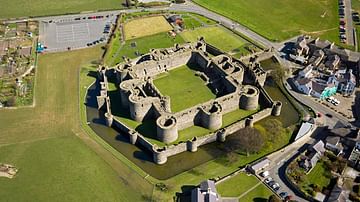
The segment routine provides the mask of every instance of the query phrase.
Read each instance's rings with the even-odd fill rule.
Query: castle
[[[198,42],[185,44],[163,49],[154,49],[148,54],[133,60],[129,60],[112,68],[99,67],[97,80],[100,87],[100,91],[97,97],[98,109],[105,111],[104,117],[109,127],[115,126],[123,133],[128,135],[131,144],[139,144],[153,153],[153,159],[155,163],[162,164],[166,162],[168,157],[185,151],[196,152],[199,146],[216,141],[224,142],[227,136],[246,126],[252,127],[255,122],[271,115],[280,116],[282,102],[275,102],[271,99],[263,88],[266,78],[266,72],[258,65],[252,62],[248,65],[225,54],[211,54],[218,56],[210,57],[209,52],[220,52],[208,44],[201,38]],[[183,65],[190,65],[195,68],[197,74],[207,85],[216,96],[216,98],[175,113],[171,111],[170,97],[161,94],[154,84],[153,79],[158,75],[179,67]],[[170,144],[179,138],[178,131],[196,125],[216,132],[200,137],[194,137],[184,142],[160,148],[158,145],[150,143],[145,137],[113,116],[111,110],[111,104],[119,105],[128,110],[132,119],[138,122],[149,120],[156,120],[156,139],[164,143]],[[239,109],[248,110],[258,110],[260,98],[263,103],[262,109],[254,115],[223,128],[223,115]],[[108,79],[110,75],[115,78],[115,82],[118,87],[121,99],[121,103],[112,103],[108,95]]]

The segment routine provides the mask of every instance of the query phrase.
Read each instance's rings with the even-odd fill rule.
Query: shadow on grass
[[[177,200],[175,201],[182,202],[186,202],[191,201],[191,191],[196,188],[196,186],[190,185],[183,185],[181,188],[181,193],[177,192],[176,195]]]
[[[253,202],[267,202],[268,200],[269,199],[258,197],[254,198],[253,197]]]

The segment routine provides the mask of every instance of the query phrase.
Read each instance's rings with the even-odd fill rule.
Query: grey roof
[[[340,137],[336,136],[329,136],[326,138],[326,142],[327,144],[336,145],[340,142]]]
[[[316,152],[321,154],[325,152],[324,143],[322,140],[319,140],[317,143],[312,146],[312,147]]]
[[[209,189],[209,187],[211,191],[216,192],[216,189],[214,181],[208,180],[201,182],[200,186],[200,190],[203,191],[208,191]]]
[[[299,85],[305,85],[309,83],[310,82],[312,81],[308,78],[297,78],[296,81]]]
[[[312,90],[320,94],[324,91],[327,86],[325,85],[323,85],[317,82],[313,81],[311,81]]]
[[[260,161],[252,165],[251,168],[253,170],[256,172],[264,168],[270,164],[270,160],[266,158],[266,159]]]
[[[333,135],[342,136],[340,137],[345,137],[352,134],[352,130],[348,128],[337,128],[330,130],[330,133]]]
[[[313,126],[313,124],[306,122],[302,123],[302,124],[295,138],[295,141],[306,135],[311,130]]]
[[[331,192],[329,197],[327,201],[330,202],[345,202],[346,200],[346,196],[344,194],[343,190],[337,185],[335,185]]]
[[[198,188],[193,189],[191,195],[191,201],[194,202],[217,202],[221,201],[221,199],[216,190],[215,183],[215,182],[211,180],[207,180],[200,183],[200,187]]]

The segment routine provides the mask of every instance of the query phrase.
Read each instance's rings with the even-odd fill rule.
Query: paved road
[[[325,116],[325,124],[329,126],[330,128],[334,126],[338,120],[339,120],[345,123],[349,123],[348,119],[339,114],[335,112],[329,108],[315,101],[310,97],[306,95],[299,93],[293,90],[292,89],[289,83],[286,83],[285,86],[290,94],[296,99],[306,105],[312,107],[312,109],[325,115],[327,113],[334,115],[333,116],[333,118],[330,118]]]
[[[177,11],[192,12],[200,14],[219,22],[225,26],[238,32],[246,36],[267,48],[274,48],[275,54],[280,60],[280,62],[287,67],[292,67],[292,63],[280,57],[280,53],[277,51],[281,49],[283,43],[275,43],[270,41],[245,27],[225,17],[208,10],[190,2],[186,2],[185,4],[173,4],[169,7],[161,8],[150,8],[145,10],[150,11],[155,11],[164,10]],[[294,196],[297,201],[304,201],[292,188],[284,179],[284,169],[288,160],[293,158],[301,151],[303,144],[301,143],[296,143],[289,146],[284,150],[271,155],[268,157],[273,161],[270,168],[272,177],[280,184],[283,190]],[[315,102],[307,97],[290,90],[291,94],[296,98],[305,104],[313,107],[315,111],[321,112],[325,114],[329,112],[329,109]],[[98,15],[119,14],[120,12],[127,13],[140,12],[145,9],[133,9],[129,10],[123,10],[104,12],[94,13],[90,15]],[[57,19],[59,20],[79,17],[85,15],[83,14],[75,15],[35,18],[37,20],[44,21]],[[332,113],[335,118],[326,120],[329,125],[334,125],[335,119],[344,120],[342,116]],[[312,143],[314,140],[310,138],[305,138],[301,141]],[[292,41],[297,38],[294,38],[289,40]]]
[[[354,32],[354,28],[352,18],[352,9],[351,0],[344,0],[345,9],[345,13],[346,29],[346,33],[347,39],[346,43],[349,45],[353,46],[355,45]]]

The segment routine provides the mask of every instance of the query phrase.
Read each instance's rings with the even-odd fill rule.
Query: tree
[[[270,196],[268,200],[268,202],[281,202],[282,200],[277,197],[277,196],[273,194],[273,195]]]
[[[228,151],[230,151],[241,150],[247,153],[247,154],[257,152],[263,147],[264,143],[262,136],[256,129],[250,127],[246,127],[244,128],[239,130],[233,134],[229,136],[228,141],[227,140],[225,146]]]
[[[279,67],[271,71],[270,75],[274,80],[277,84],[281,84],[282,83],[282,79],[283,79],[285,75],[285,71],[283,67],[279,66]]]

